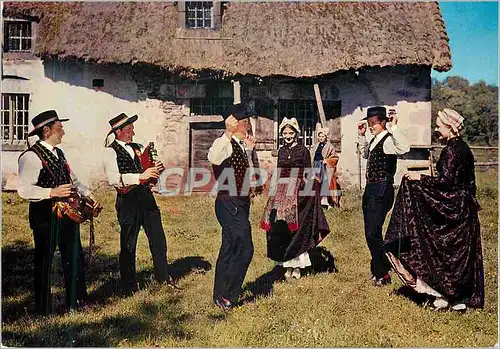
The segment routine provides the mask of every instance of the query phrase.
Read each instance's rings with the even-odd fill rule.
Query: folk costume
[[[120,227],[120,252],[119,261],[122,286],[125,291],[132,291],[137,289],[136,272],[136,248],[139,231],[142,225],[147,236],[153,261],[155,279],[159,282],[169,282],[169,276],[167,264],[167,243],[161,220],[161,213],[148,183],[141,183],[139,177],[143,170],[140,159],[144,147],[140,144],[131,142],[127,143],[116,139],[104,149],[103,164],[109,183],[115,187],[117,194],[115,206]],[[108,135],[116,130],[136,121],[138,116],[127,117],[123,112],[109,121],[112,128]]]
[[[242,285],[252,258],[254,250],[249,219],[250,207],[250,200],[248,188],[244,188],[245,177],[249,175],[250,161],[255,150],[247,150],[244,142],[235,136],[229,138],[224,134],[215,140],[209,150],[208,159],[212,164],[214,175],[218,182],[218,191],[215,203],[215,213],[218,221],[222,228],[222,241],[216,264],[213,297],[214,304],[228,308],[234,306],[237,302],[242,290]],[[251,116],[244,104],[236,104],[223,114],[224,120],[231,116],[241,121]]]
[[[452,305],[458,303],[475,308],[482,308],[484,304],[484,276],[482,250],[478,212],[480,206],[475,197],[476,193],[474,158],[469,147],[460,136],[448,139],[445,147],[442,151],[436,166],[437,177],[422,175],[420,181],[413,181],[403,178],[385,238],[385,250],[396,272],[406,284],[419,293],[426,293],[439,298],[443,298]],[[458,131],[462,128],[463,118],[453,110],[445,109],[440,116]]]
[[[75,189],[85,196],[90,194],[89,189],[79,181],[71,170],[67,162],[63,151],[44,141],[39,140],[19,156],[19,182],[17,190],[20,197],[29,200],[29,223],[33,233],[35,247],[34,266],[34,284],[35,306],[37,312],[46,315],[52,312],[51,287],[51,272],[54,253],[57,245],[60,251],[64,276],[67,306],[71,309],[75,309],[84,304],[87,297],[83,250],[81,242],[79,225],[65,215],[59,218],[52,208],[56,199],[50,197],[51,189],[60,185],[72,183]],[[27,136],[33,136],[44,126],[56,121],[64,122],[70,119],[60,119],[54,109],[35,116],[32,121],[34,128]]]
[[[277,170],[279,174],[275,192],[270,194],[259,226],[267,232],[267,256],[285,268],[293,268],[297,278],[300,277],[300,268],[305,268],[311,265],[308,251],[317,245],[329,234],[330,230],[320,204],[320,182],[315,180],[310,176],[306,180],[313,181],[312,186],[313,194],[298,195],[305,185],[305,169],[311,166],[310,152],[305,146],[294,143],[286,144],[278,150]],[[291,126],[297,133],[301,130],[295,118],[285,118],[279,128],[281,133],[286,126]]]
[[[337,176],[337,165],[339,160],[339,156],[336,153],[334,145],[328,141],[329,129],[325,127],[317,129],[317,135],[323,134],[325,137],[325,142],[318,142],[315,148],[313,148],[311,155],[313,159],[313,167],[319,170],[319,176],[321,183],[321,205],[329,208],[332,206],[340,206],[341,190]]]
[[[366,184],[362,200],[365,234],[367,244],[371,254],[371,260],[370,267],[373,280],[378,284],[384,284],[390,282],[388,273],[390,266],[382,249],[383,240],[382,233],[382,227],[387,214],[392,207],[394,199],[394,176],[396,172],[397,156],[409,151],[408,143],[395,124],[391,127],[388,123],[387,128],[372,138],[369,144],[364,136],[358,136],[358,141],[363,158],[367,159]],[[376,115],[382,119],[386,119],[386,107],[373,107],[367,109],[367,115],[364,120]]]

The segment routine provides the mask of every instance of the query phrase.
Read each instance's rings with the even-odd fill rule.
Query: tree
[[[437,111],[447,108],[453,109],[460,113],[464,118],[464,130],[462,134],[467,141],[474,144],[486,144],[492,146],[498,142],[498,87],[487,84],[483,81],[471,85],[467,79],[457,76],[448,77],[442,82],[435,79],[432,80],[432,88],[431,92],[432,98],[431,106],[433,115],[437,115]],[[432,119],[432,129],[435,129],[435,118]],[[437,140],[436,135],[433,134],[433,141]]]

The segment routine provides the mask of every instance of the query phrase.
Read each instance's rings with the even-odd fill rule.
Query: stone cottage
[[[369,106],[382,105],[398,110],[401,126],[414,148],[407,158],[426,160],[420,148],[431,143],[431,69],[446,71],[452,67],[447,35],[438,4],[434,2],[211,2],[171,2],[80,2],[76,3],[40,2],[5,2],[3,7],[2,114],[1,124],[3,189],[15,188],[18,155],[33,139],[26,139],[32,117],[43,110],[52,109],[71,120],[65,124],[66,135],[62,145],[74,170],[85,181],[95,186],[104,176],[99,162],[105,136],[109,129],[108,120],[121,112],[140,115],[136,127],[136,140],[143,143],[154,142],[165,165],[185,168],[207,165],[208,146],[222,133],[221,112],[234,101],[232,80],[240,82],[240,99],[256,109],[258,116],[251,120],[262,165],[271,168],[275,162],[273,155],[281,143],[277,129],[282,117],[296,116],[302,128],[301,139],[308,148],[315,145],[315,129],[320,125],[313,84],[319,85],[331,140],[340,154],[339,173],[343,185],[362,185],[364,165],[356,153],[357,125]],[[398,170],[404,172],[406,160],[402,159]]]

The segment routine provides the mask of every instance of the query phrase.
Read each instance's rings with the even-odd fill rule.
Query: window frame
[[[0,131],[2,135],[2,150],[13,151],[17,151],[26,149],[28,145],[28,137],[30,113],[31,95],[30,93],[10,93],[6,92],[1,94],[1,108]],[[16,118],[19,112],[23,113],[24,120],[21,124],[17,124],[18,118]],[[18,131],[20,127],[24,129],[24,131],[21,139],[15,139],[15,136],[18,136]],[[18,109],[17,105],[19,97],[25,98],[22,102],[22,109]],[[9,104],[8,109],[4,103],[7,98]],[[8,134],[8,138],[4,140],[4,136],[7,129]],[[5,113],[7,120],[8,124],[4,124]]]
[[[205,1],[212,3],[211,12],[211,23],[210,27],[189,27],[187,21],[188,12],[187,11],[186,1],[180,1],[176,3],[179,21],[179,33],[176,34],[181,37],[187,35],[191,31],[202,31],[206,33],[219,31],[221,25],[222,17],[223,6],[223,2],[219,1]],[[191,2],[197,2],[196,0]],[[198,1],[202,3],[203,1]]]
[[[4,18],[3,29],[4,36],[3,37],[3,54],[28,54],[34,52],[35,36],[35,29],[34,21],[26,19],[16,18]],[[14,50],[9,45],[9,39],[10,39],[8,27],[16,24],[28,24],[30,29],[30,36],[22,36],[22,31],[19,37],[14,37],[20,41],[19,45],[22,49],[22,44],[23,39],[29,39],[30,45],[29,49],[22,50],[24,49]]]
[[[224,111],[228,109],[234,102],[233,97],[195,97],[189,99],[190,107],[190,116],[211,116],[222,115]],[[210,109],[210,112],[203,112],[204,107],[206,109]],[[197,108],[201,108],[201,112],[198,110],[194,110]]]
[[[215,7],[214,1],[185,1],[185,28],[190,29],[214,29],[214,5]],[[189,18],[190,12],[190,5],[194,5],[195,18]],[[209,9],[210,13],[209,18],[205,18],[206,12],[205,4],[207,5],[210,4]],[[202,17],[198,19],[197,15],[198,11],[202,13]],[[194,26],[190,26],[189,23],[190,20],[192,20],[195,22]],[[198,26],[197,22],[200,20],[203,22],[203,26]],[[205,22],[209,20],[211,25],[207,26]],[[196,6],[197,5],[201,6],[201,9]]]
[[[319,113],[316,101],[313,99],[294,99],[280,98],[278,101],[278,127],[281,123],[284,117],[295,117],[297,120],[301,129],[299,135],[298,139],[306,148],[311,149],[316,146],[316,133],[317,127],[320,123]],[[323,101],[324,109],[336,107],[339,111],[338,116],[333,117],[327,117],[327,126],[330,126],[333,120],[341,117],[342,101]],[[279,149],[282,143],[282,139],[281,134],[278,128],[276,137],[276,149]],[[329,139],[335,146],[340,153],[341,143],[341,139]],[[308,118],[307,123],[304,117],[304,113],[312,113]]]

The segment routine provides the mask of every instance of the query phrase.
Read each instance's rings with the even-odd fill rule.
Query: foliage
[[[437,111],[446,108],[454,109],[464,117],[464,128],[463,135],[466,140],[473,144],[495,146],[498,141],[498,87],[487,84],[483,81],[471,85],[467,79],[457,76],[451,76],[441,82],[433,78],[431,91],[432,97],[432,114],[437,116]],[[435,117],[432,122],[433,130],[435,126]]]

